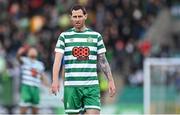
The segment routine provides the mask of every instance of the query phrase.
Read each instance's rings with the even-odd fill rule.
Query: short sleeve
[[[105,53],[106,51],[106,49],[101,35],[99,34],[98,38],[97,49],[97,54]]]
[[[59,52],[63,54],[64,54],[65,45],[64,38],[64,37],[63,33],[61,33],[57,41],[55,49],[55,52]]]

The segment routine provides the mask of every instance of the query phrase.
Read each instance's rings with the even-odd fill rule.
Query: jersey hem
[[[65,85],[65,87],[90,87],[95,86],[99,86],[99,84],[93,84],[91,85]]]

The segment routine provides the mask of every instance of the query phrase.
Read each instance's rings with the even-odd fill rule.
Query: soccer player
[[[87,13],[84,7],[80,5],[76,5],[71,8],[70,15],[72,23],[74,27],[66,31],[61,33],[58,39],[55,50],[55,58],[53,67],[52,86],[52,93],[56,94],[59,89],[59,83],[58,79],[61,62],[63,56],[64,56],[65,66],[64,90],[64,101],[65,113],[70,114],[80,114],[83,110],[85,114],[100,114],[100,92],[98,80],[97,75],[97,64],[101,68],[108,80],[108,84],[110,96],[114,96],[116,90],[114,82],[109,65],[105,56],[106,49],[105,48],[101,34],[90,29],[86,27],[85,22],[87,18]]]
[[[25,114],[27,112],[28,108],[28,107],[32,107],[32,114],[37,114],[38,112],[38,106],[40,99],[40,90],[39,88],[41,83],[41,79],[43,81],[44,85],[49,86],[49,84],[46,78],[45,79],[44,69],[44,65],[40,60],[39,62],[36,58],[38,54],[37,50],[34,48],[30,48],[28,49],[24,47],[22,47],[18,50],[17,55],[17,60],[20,62],[21,66],[21,74],[22,76],[20,96],[20,112],[21,114]],[[27,56],[23,56],[26,52],[27,54]]]

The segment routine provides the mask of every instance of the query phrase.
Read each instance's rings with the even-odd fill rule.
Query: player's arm
[[[26,51],[24,47],[22,47],[18,49],[16,56],[17,59],[22,65],[23,61],[21,59],[21,57],[25,52]]]
[[[101,69],[105,75],[107,77],[108,81],[113,81],[113,79],[110,67],[105,55],[105,53],[102,53],[98,55],[98,64]]]
[[[50,87],[49,81],[48,81],[47,77],[44,72],[42,73],[41,74],[41,80],[42,82],[46,87]]]
[[[60,67],[61,63],[61,62],[63,55],[62,53],[56,52],[55,54],[55,58],[53,66],[53,80],[52,78],[53,82],[58,82],[59,78],[58,80],[59,76],[59,72],[61,65]]]
[[[114,82],[111,71],[109,64],[106,58],[105,53],[100,53],[102,54],[98,54],[98,65],[101,69],[107,78],[109,83],[109,91],[112,97],[113,96],[114,96],[116,90]]]
[[[59,92],[59,77],[58,79],[59,75],[59,71],[61,66],[59,65],[61,65],[61,61],[63,57],[63,54],[59,52],[56,52],[55,54],[55,58],[53,66],[52,82],[52,93],[56,94],[57,92],[58,90]]]

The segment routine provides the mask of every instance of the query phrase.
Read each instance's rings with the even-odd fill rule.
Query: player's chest
[[[32,63],[31,61],[27,61],[29,62],[25,62],[23,65],[23,68],[30,70],[33,70],[40,71],[40,65],[36,63]]]
[[[90,37],[76,38],[69,38],[65,39],[65,44],[67,45],[68,44],[81,45],[89,44],[90,45],[97,44],[97,39],[95,38],[93,38],[89,36]]]

